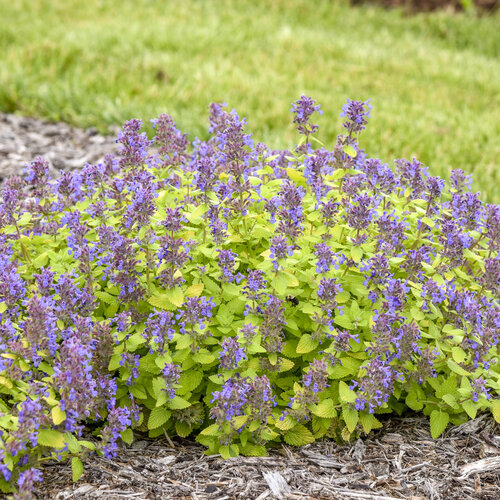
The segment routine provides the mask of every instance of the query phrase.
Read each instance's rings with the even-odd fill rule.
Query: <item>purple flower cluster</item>
[[[349,135],[356,134],[365,129],[372,107],[368,100],[366,101],[359,101],[348,99],[347,103],[343,106],[341,115],[339,115],[347,120],[343,124]]]
[[[157,352],[161,354],[168,352],[168,344],[173,338],[175,331],[173,327],[175,323],[173,312],[154,309],[152,313],[150,313],[146,321],[146,326],[142,336],[147,340],[150,347],[150,353]]]
[[[283,329],[286,324],[286,320],[284,315],[285,309],[283,306],[283,302],[277,297],[271,294],[263,307],[262,314],[261,312],[262,321],[259,327],[259,332],[262,336],[263,346],[267,352],[278,352],[283,348],[284,333]]]
[[[253,420],[259,420],[264,423],[271,412],[271,408],[277,405],[269,380],[265,375],[252,379],[236,374],[225,382],[220,390],[212,393],[211,404],[214,404],[210,411],[210,417],[214,419],[221,427],[224,422],[231,422],[233,417],[235,417],[246,414],[251,416]]]
[[[241,347],[238,336],[233,337],[229,337],[223,341],[221,345],[222,349],[219,355],[220,360],[219,364],[222,369],[229,370],[237,368],[239,364],[242,360],[246,359],[245,349]]]
[[[180,132],[171,116],[166,114],[161,114],[158,118],[151,121],[156,134],[153,139],[153,143],[159,147],[159,154],[161,158],[160,168],[167,168],[173,165],[181,165],[187,160],[187,148],[188,144],[187,135]]]
[[[366,375],[359,381],[352,380],[351,389],[357,388],[357,396],[355,406],[357,410],[366,410],[370,413],[374,413],[380,406],[388,401],[393,391],[395,381],[400,380],[401,376],[395,369],[386,363],[382,362],[378,357],[370,360],[364,368]]]
[[[165,387],[163,390],[167,392],[171,400],[175,397],[175,391],[178,385],[180,379],[181,373],[181,368],[173,363],[167,363],[162,370],[162,376],[165,382]]]
[[[305,135],[307,138],[318,130],[319,126],[309,123],[311,116],[317,111],[321,116],[323,113],[319,104],[313,99],[304,95],[302,95],[300,99],[292,103],[290,111],[295,115],[293,121],[297,126],[298,133]]]

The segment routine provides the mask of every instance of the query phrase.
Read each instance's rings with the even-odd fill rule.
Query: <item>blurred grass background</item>
[[[482,191],[485,200],[500,203],[500,15],[478,17],[462,13],[438,12],[407,16],[402,10],[386,10],[372,6],[352,7],[342,0],[184,0],[180,1],[144,0],[15,0],[0,0],[0,111],[65,121],[81,127],[96,126],[102,133],[134,116],[147,122],[162,112],[169,112],[189,138],[206,137],[209,102],[223,101],[247,118],[255,139],[276,148],[292,147],[298,137],[291,123],[290,103],[304,93],[319,101],[325,114],[316,121],[320,124],[319,138],[330,147],[341,130],[340,109],[347,98],[370,100],[373,106],[371,121],[360,142],[368,155],[390,162],[395,158],[415,156],[429,166],[432,173],[448,178],[450,168],[461,168],[474,175],[474,189]]]

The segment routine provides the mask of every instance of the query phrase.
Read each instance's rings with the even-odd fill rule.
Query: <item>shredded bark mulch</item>
[[[178,439],[141,439],[121,449],[114,460],[95,456],[85,464],[85,472],[77,484],[73,484],[70,463],[47,463],[43,466],[44,480],[38,498],[63,500],[76,499],[209,499],[218,500],[241,499],[335,499],[390,500],[400,499],[423,500],[473,499],[496,500],[500,499],[500,428],[488,414],[459,426],[451,428],[436,441],[430,437],[428,420],[424,417],[388,418],[382,429],[348,445],[340,445],[328,439],[298,448],[283,445],[270,450],[269,457],[241,457],[224,460],[219,455],[205,456],[203,447],[193,441]]]

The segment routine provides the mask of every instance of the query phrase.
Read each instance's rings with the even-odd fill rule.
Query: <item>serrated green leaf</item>
[[[148,420],[148,430],[155,429],[161,426],[169,420],[171,413],[164,407],[157,407],[152,410]]]
[[[48,263],[49,259],[48,253],[46,252],[44,252],[35,259],[34,258],[33,263],[34,267],[38,269],[44,266]]]
[[[312,413],[320,417],[325,418],[334,418],[337,416],[337,412],[334,407],[334,403],[332,399],[328,398],[315,405],[317,406],[312,411]]]
[[[244,426],[248,420],[248,415],[241,415],[232,418],[232,422],[235,430],[237,430]]]
[[[286,358],[280,358],[281,363],[280,366],[279,371],[280,373],[285,372],[291,369],[295,366],[295,363],[292,361]]]
[[[271,282],[271,285],[276,292],[280,295],[282,296],[286,295],[287,291],[287,280],[285,276],[284,277],[285,272],[278,272],[278,273],[273,279]]]
[[[52,429],[43,429],[39,431],[38,438],[38,444],[44,446],[60,449],[64,448],[65,444],[65,439],[64,434],[56,430]]]
[[[218,296],[221,292],[220,286],[209,277],[203,274],[202,279],[203,283],[204,283],[207,290],[210,294]]]
[[[344,145],[344,152],[351,157],[354,158],[357,156],[357,151],[351,145],[347,144],[348,145]]]
[[[126,444],[131,445],[134,439],[133,429],[127,428],[121,434],[121,438]]]
[[[297,287],[299,286],[299,282],[295,275],[291,274],[290,272],[284,271],[283,274],[283,276],[286,282],[288,287]]]
[[[73,457],[72,460],[72,478],[73,482],[77,482],[81,477],[84,471],[84,469],[82,461],[77,457]]]
[[[184,301],[184,296],[183,292],[181,288],[176,286],[174,288],[166,290],[165,295],[170,302],[175,306],[179,308],[183,305]]]
[[[187,422],[182,422],[176,421],[175,423],[175,427],[176,431],[179,436],[184,438],[188,436],[192,431],[191,427],[190,426]]]
[[[431,228],[435,227],[435,222],[431,219],[429,217],[425,217],[425,216],[419,219],[424,223]]]
[[[303,334],[299,340],[296,350],[297,354],[305,354],[310,352],[317,348],[319,344],[318,340],[313,339],[310,334]]]
[[[194,284],[188,287],[186,291],[186,296],[189,297],[199,297],[203,291],[205,286],[204,283],[197,283],[199,284]]]
[[[433,410],[430,416],[430,422],[431,436],[435,439],[441,435],[444,431],[449,423],[450,417],[448,413],[437,410]]]
[[[354,328],[354,326],[350,319],[348,318],[346,314],[343,315],[337,314],[335,318],[334,319],[335,324],[336,324],[345,329],[349,330]]]
[[[496,399],[491,402],[491,412],[494,418],[497,423],[500,423],[500,400],[498,399]]]
[[[479,407],[477,403],[472,401],[473,400],[465,400],[461,405],[471,419],[472,419],[476,418],[477,414],[478,408]]]
[[[283,438],[286,443],[293,446],[301,446],[312,443],[316,440],[313,435],[303,424],[298,424],[287,432],[284,434]]]
[[[276,419],[275,426],[279,429],[283,431],[286,431],[291,429],[295,426],[297,422],[289,415],[286,415],[283,420],[279,420],[281,419],[279,418]]]
[[[448,367],[454,372],[460,375],[470,376],[470,373],[463,368],[459,366],[456,362],[448,358],[447,363]]]
[[[198,363],[203,364],[208,364],[212,363],[216,359],[213,354],[211,354],[208,350],[204,349],[199,349],[201,350],[194,355],[193,356],[193,360]]]
[[[242,451],[246,456],[253,457],[266,457],[267,455],[267,451],[265,447],[261,445],[247,445]]]
[[[456,346],[452,348],[452,356],[454,360],[456,363],[460,363],[464,362],[467,356],[465,352],[461,347],[457,346]]]
[[[339,393],[340,401],[348,403],[354,403],[356,399],[356,393],[350,389],[344,381],[340,381],[339,384]]]
[[[56,405],[58,406],[53,407],[51,411],[52,419],[54,423],[56,426],[60,424],[66,420],[66,415],[65,411],[62,411],[60,405]]]
[[[458,409],[459,407],[456,400],[455,396],[451,394],[446,394],[442,396],[443,401],[444,401],[451,407],[455,409]]]
[[[188,393],[186,392],[191,392],[197,388],[200,384],[203,378],[203,373],[197,370],[190,369],[186,371],[181,374],[179,381],[180,386],[178,392],[180,395]]]
[[[355,263],[359,263],[360,262],[363,255],[363,251],[360,246],[353,246],[351,249],[351,256],[353,260]]]
[[[94,292],[96,297],[101,301],[109,305],[113,304],[113,303],[117,302],[117,297],[114,296],[104,291],[97,291],[95,292]]]
[[[220,325],[225,326],[230,326],[234,320],[234,316],[229,308],[226,304],[221,304],[219,307],[216,317],[216,318]]]
[[[183,409],[187,408],[191,406],[190,402],[178,396],[174,396],[174,398],[170,399],[167,404],[168,408],[175,410]]]
[[[65,432],[64,436],[65,442],[68,448],[69,452],[73,454],[77,454],[81,452],[81,446],[79,442],[74,435],[69,432]]]
[[[192,341],[191,337],[187,334],[179,334],[179,336],[176,340],[176,346],[177,350],[181,350],[185,349],[191,345]]]
[[[302,173],[301,173],[297,170],[293,168],[286,168],[286,171],[290,179],[294,181],[297,184],[304,186],[308,185],[307,184],[306,180]]]
[[[366,435],[373,429],[378,429],[382,427],[382,423],[372,414],[360,412],[359,416],[359,420],[363,428]]]
[[[211,424],[200,432],[201,435],[210,436],[214,436],[218,435],[219,431],[219,425],[217,424]]]
[[[267,428],[262,429],[261,434],[260,432],[260,437],[265,440],[270,440],[274,439],[279,436],[278,435],[277,433],[266,427]]]
[[[355,429],[359,419],[359,416],[358,411],[349,407],[346,406],[342,408],[342,417],[349,431],[352,433]]]
[[[407,406],[411,409],[415,411],[419,411],[422,410],[423,406],[423,402],[419,401],[416,391],[410,391],[406,397],[405,402]]]
[[[154,307],[166,310],[174,310],[177,308],[168,298],[165,294],[161,295],[155,295],[151,297],[148,299],[148,303]]]

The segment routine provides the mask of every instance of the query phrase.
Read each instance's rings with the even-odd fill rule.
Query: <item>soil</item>
[[[85,472],[79,481],[73,485],[70,462],[46,462],[42,467],[44,479],[36,498],[61,500],[72,499],[211,499],[215,500],[280,498],[297,499],[431,500],[470,499],[496,500],[500,498],[500,427],[488,413],[457,427],[450,427],[439,440],[430,438],[428,419],[417,415],[384,419],[384,428],[350,444],[340,445],[328,439],[299,448],[283,445],[272,449],[267,458],[241,457],[224,460],[218,455],[205,456],[203,447],[194,441],[179,438],[149,439],[138,434],[132,446],[123,445],[114,461],[93,455],[85,464]],[[22,173],[23,166],[38,154],[48,159],[55,176],[58,169],[73,169],[102,160],[106,154],[117,152],[113,137],[99,136],[95,130],[79,130],[64,124],[55,124],[31,118],[0,114],[0,178]]]

